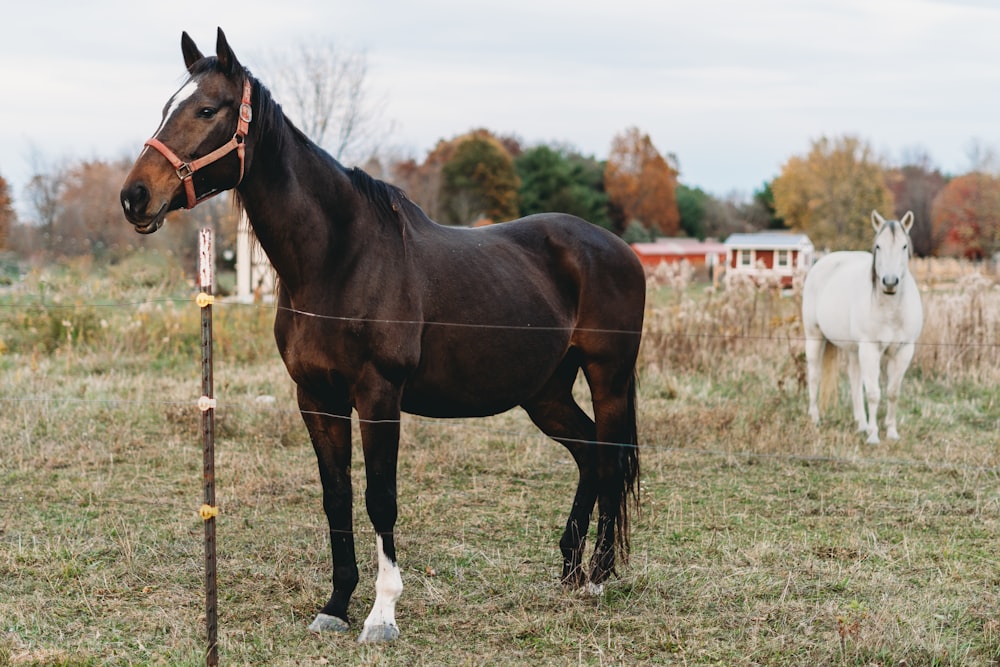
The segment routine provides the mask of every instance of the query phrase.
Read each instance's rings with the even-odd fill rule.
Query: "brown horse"
[[[635,409],[635,369],[646,297],[643,272],[632,250],[612,233],[567,214],[544,214],[474,230],[444,226],[431,221],[403,192],[356,169],[345,169],[292,125],[263,85],[241,65],[219,29],[215,57],[204,57],[185,32],[180,40],[189,78],[167,104],[159,127],[140,154],[120,193],[124,214],[139,233],[154,233],[170,210],[192,206],[213,193],[235,188],[257,237],[281,280],[274,331],[279,352],[297,387],[298,402],[318,459],[333,560],[333,593],[309,628],[313,630],[348,630],[348,602],[359,580],[352,524],[351,413],[358,412],[365,461],[367,510],[376,534],[378,564],[375,602],[359,637],[362,642],[397,638],[394,606],[402,591],[393,533],[397,515],[397,461],[401,412],[434,417],[486,416],[520,405],[542,431],[569,449],[579,468],[578,488],[560,543],[563,582],[599,593],[619,558],[628,558],[630,498],[637,501],[639,467]],[[581,369],[591,389],[593,420],[575,403],[571,389]],[[595,545],[589,567],[583,565],[584,544],[595,502],[598,508]]]

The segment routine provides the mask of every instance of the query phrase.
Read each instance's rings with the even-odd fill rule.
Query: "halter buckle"
[[[194,170],[189,163],[183,163],[178,167],[176,168],[175,172],[178,178],[182,181],[188,180],[193,177]]]

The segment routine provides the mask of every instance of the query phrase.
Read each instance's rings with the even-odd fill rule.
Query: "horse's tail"
[[[819,381],[819,406],[822,411],[826,411],[832,402],[838,383],[838,370],[837,363],[838,359],[837,348],[832,342],[826,340],[822,360],[822,366]]]
[[[640,507],[640,469],[636,401],[638,378],[637,371],[633,371],[627,390],[627,440],[619,449],[619,461],[623,476],[623,480],[615,534],[617,555],[623,564],[628,564],[630,549],[630,523],[629,504],[633,505],[637,515]]]

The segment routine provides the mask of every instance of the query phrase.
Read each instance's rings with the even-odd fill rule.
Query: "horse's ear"
[[[231,76],[235,73],[240,71],[242,68],[231,48],[228,43],[223,31],[220,26],[217,30],[217,56],[219,64],[223,71],[227,76]]]
[[[878,210],[873,210],[871,214],[871,221],[874,231],[877,233],[880,229],[886,222],[884,218],[876,211]]]
[[[182,51],[186,68],[190,71],[195,63],[203,58],[203,55],[186,31],[182,33],[181,43]]]
[[[900,221],[900,223],[905,231],[909,233],[914,221],[914,216],[912,211],[907,211]]]

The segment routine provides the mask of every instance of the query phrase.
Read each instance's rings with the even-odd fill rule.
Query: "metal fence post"
[[[200,511],[205,527],[205,602],[207,641],[206,664],[212,666],[218,665],[218,645],[217,577],[216,556],[216,521],[214,439],[214,412],[215,408],[212,349],[213,345],[212,320],[213,287],[215,268],[213,233],[211,228],[201,228],[199,236],[199,275],[200,291],[197,301],[201,311],[202,381],[202,395],[198,402],[201,413],[201,428],[203,443],[203,467],[204,501]]]

